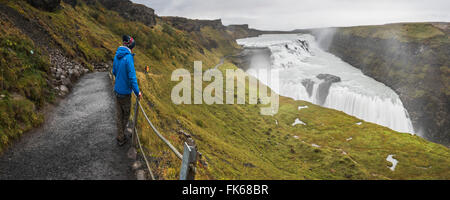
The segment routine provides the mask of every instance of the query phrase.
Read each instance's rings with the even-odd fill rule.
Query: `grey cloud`
[[[225,24],[241,24],[246,23],[255,28],[270,30],[289,30],[301,28],[362,25],[401,22],[436,21],[450,22],[450,1],[446,0],[430,0],[426,1],[418,0],[345,0],[131,0],[134,2],[144,4],[155,9],[158,14],[164,16],[180,16],[198,19],[222,19]]]

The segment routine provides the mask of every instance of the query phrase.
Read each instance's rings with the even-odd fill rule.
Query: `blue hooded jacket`
[[[114,89],[118,94],[125,95],[129,95],[133,90],[137,97],[139,94],[139,89],[137,81],[136,74],[134,66],[134,57],[133,59],[134,54],[132,54],[130,49],[126,47],[122,46],[118,48],[115,56],[113,64],[113,73],[116,78]]]

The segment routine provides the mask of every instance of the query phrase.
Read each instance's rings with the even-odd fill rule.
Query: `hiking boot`
[[[119,140],[121,139],[117,139],[117,144],[120,146],[122,146],[127,143],[128,140],[127,137],[123,137],[123,139]]]

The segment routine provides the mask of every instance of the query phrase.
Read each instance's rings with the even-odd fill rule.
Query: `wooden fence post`
[[[180,172],[180,180],[194,180],[195,176],[195,173],[196,169],[195,169],[197,161],[197,151],[196,146],[192,138],[189,138],[184,144],[184,151],[183,155],[182,164]]]
[[[140,98],[136,97],[136,102],[134,112],[133,124],[132,133],[132,146],[136,148],[137,148],[137,137],[136,132],[137,120],[139,109],[139,99]]]

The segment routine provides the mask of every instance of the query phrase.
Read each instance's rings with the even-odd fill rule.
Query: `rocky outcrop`
[[[112,65],[112,62],[107,62],[109,63],[99,63],[94,65],[94,70],[96,71],[103,72],[107,72],[111,70],[112,68],[111,69]]]
[[[309,43],[307,41],[301,40],[297,40],[297,41],[302,49],[306,51],[306,52],[310,52],[310,50]]]
[[[60,5],[61,0],[27,0],[28,3],[37,8],[47,11],[53,11],[57,9]]]
[[[319,79],[325,81],[323,82],[333,83],[340,82],[341,80],[341,78],[340,77],[329,74],[320,74],[316,76]]]
[[[302,82],[302,84],[305,88],[310,98],[312,95],[315,82],[313,80],[309,79],[305,79],[303,80],[302,80],[301,84]]]
[[[422,24],[422,30],[430,30],[425,33],[430,33],[441,31],[447,34],[424,39],[400,37],[395,38],[370,36],[362,36],[364,29],[361,29],[354,33],[351,28],[345,29],[338,29],[334,35],[329,47],[329,51],[352,65],[362,70],[363,73],[385,84],[393,89],[400,97],[411,118],[416,133],[432,141],[448,145],[450,142],[450,107],[449,102],[450,94],[447,84],[449,79],[450,49],[448,40],[448,30],[439,27],[448,27],[448,23],[440,23],[438,27],[430,24]],[[378,31],[373,29],[372,32]]]
[[[235,31],[242,30],[246,31],[249,30],[249,25],[247,24],[234,24],[227,26],[227,29],[231,31]]]
[[[316,98],[318,102],[319,105],[324,105],[324,104],[329,93],[329,90],[332,84],[335,83],[342,81],[340,77],[329,74],[320,74],[316,76],[318,77],[317,78],[323,81],[323,82],[320,83],[317,90]]]
[[[236,24],[234,25],[229,25],[226,27],[228,32],[229,31],[232,34],[235,39],[238,39],[250,37],[256,37],[262,34],[293,34],[303,32],[299,30],[289,31],[279,31],[261,30],[249,28],[248,24]]]
[[[250,29],[248,25],[249,24],[243,24],[239,25],[229,25],[226,27],[228,31],[232,34],[233,38],[237,39],[251,37],[256,37],[260,35],[261,33],[261,31],[254,29]]]
[[[266,62],[270,62],[270,60],[271,52],[269,48],[263,47],[265,48],[244,48],[239,54],[230,56],[228,58],[231,62],[237,66],[245,71],[247,71],[250,67],[252,59],[252,57],[257,56],[257,55],[267,59]]]
[[[209,26],[217,30],[225,30],[225,26],[223,26],[221,19],[213,20],[209,20],[189,19],[181,17],[162,17],[162,20],[174,27],[180,30],[184,30],[190,32],[196,31],[200,31],[203,27]]]
[[[73,7],[74,7],[78,4],[78,0],[63,0],[63,2],[68,4],[72,6]]]
[[[73,83],[79,79],[81,75],[89,72],[89,70],[78,63],[65,57],[59,50],[53,50],[50,54],[50,62],[52,63],[52,67],[50,67],[50,72],[52,76],[50,78],[50,82],[54,89],[58,91],[58,95],[63,96],[69,93],[70,88],[72,88]]]
[[[132,3],[131,1],[127,0],[97,0],[102,4],[106,7],[106,8],[117,12],[123,17],[128,20],[133,21],[138,21],[148,26],[152,26],[156,24],[156,20],[157,16],[152,8],[149,8],[144,5]]]

